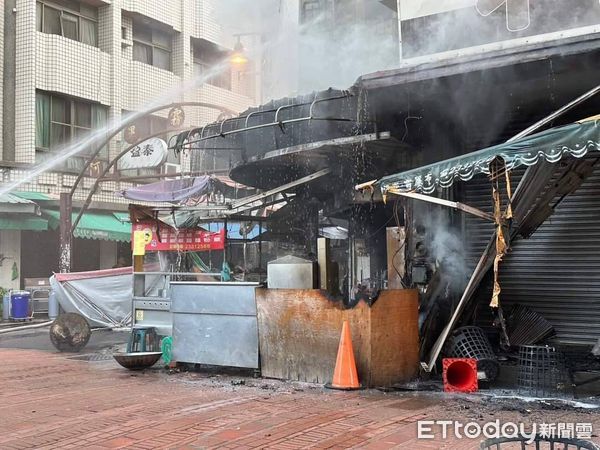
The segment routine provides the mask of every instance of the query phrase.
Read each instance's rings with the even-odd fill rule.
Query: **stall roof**
[[[0,213],[7,214],[12,214],[10,213],[19,214],[26,213],[33,214],[39,214],[39,206],[33,202],[16,195],[10,194],[5,194],[0,196]]]
[[[244,238],[244,231],[246,234],[245,239],[253,239],[258,237],[260,233],[260,228],[258,224],[252,223],[245,224],[238,222],[227,222],[227,238],[235,240]],[[215,232],[226,227],[224,222],[211,222],[202,224],[201,227],[207,231]]]
[[[255,190],[236,182],[225,176],[205,175],[200,176],[161,181],[124,190],[116,193],[120,196],[130,200],[154,202],[165,202],[176,203],[203,196],[215,190],[221,192],[227,197],[234,197],[248,195]]]
[[[562,157],[567,155],[579,158],[584,156],[590,151],[600,151],[600,114],[573,124],[550,129],[523,139],[486,148],[481,150],[400,173],[384,177],[376,183],[384,194],[391,191],[432,193],[438,188],[449,188],[457,178],[463,181],[470,180],[479,173],[490,174],[489,164],[497,157],[504,159],[507,169],[511,170],[520,166],[531,166],[542,160],[552,163],[558,162]]]
[[[0,197],[0,229],[5,230],[23,230],[40,231],[47,230],[48,226],[47,220],[40,217],[40,209],[37,204],[18,195],[10,194],[5,194]]]
[[[127,242],[131,241],[131,224],[122,222],[111,212],[86,212],[83,215],[78,226],[74,232],[74,236],[80,238]],[[60,211],[51,209],[42,209],[42,213],[48,217],[48,223],[51,228],[56,230],[60,225]],[[73,222],[76,218],[77,214],[75,211],[72,215]]]
[[[162,180],[158,182],[132,188],[116,193],[118,195],[130,200],[154,202],[178,202],[189,198],[195,196],[201,195],[209,191],[211,187],[211,176],[201,176],[199,177],[187,178],[171,180]]]

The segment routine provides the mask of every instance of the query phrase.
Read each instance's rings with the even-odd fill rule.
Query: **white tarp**
[[[106,327],[117,328],[127,326],[131,324],[133,285],[132,267],[65,274],[56,274],[50,278],[50,283],[60,305],[65,312],[73,312],[81,315],[86,318],[92,327]],[[148,276],[146,281],[153,291],[159,276]]]

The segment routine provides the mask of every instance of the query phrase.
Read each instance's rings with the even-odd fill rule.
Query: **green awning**
[[[0,230],[19,230],[40,231],[44,231],[48,229],[48,221],[44,218],[31,215],[24,215],[9,216],[4,216],[0,217]]]
[[[384,177],[376,183],[384,195],[388,192],[398,191],[403,192],[418,192],[429,194],[439,187],[444,188],[450,187],[456,178],[466,182],[479,173],[489,174],[489,165],[497,156],[504,160],[508,171],[520,166],[531,166],[542,160],[552,163],[556,163],[564,156],[571,156],[580,158],[592,151],[600,152],[600,116],[595,116],[580,122],[547,130],[513,142],[490,147],[471,153],[404,172]]]
[[[39,215],[39,206],[35,203],[29,200],[24,199],[12,194],[6,193],[8,194],[0,195],[0,214],[18,214]]]
[[[129,212],[113,212],[114,217],[122,223],[130,223],[130,216]]]
[[[119,221],[112,212],[85,212],[82,217],[73,235],[79,238],[127,242],[131,241],[131,224]],[[48,224],[53,229],[59,228],[60,224],[60,214],[58,210],[48,209],[43,209],[42,213],[48,217]],[[72,217],[73,222],[77,216],[77,212],[73,212]]]
[[[13,192],[14,195],[23,199],[37,201],[43,201],[56,200],[59,198],[57,197],[51,197],[50,195],[39,192],[18,191],[20,192]]]

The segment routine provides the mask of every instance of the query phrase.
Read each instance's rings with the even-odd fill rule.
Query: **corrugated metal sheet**
[[[11,204],[34,204],[33,202],[27,199],[19,197],[19,196],[11,194],[5,194],[0,196],[0,203]]]
[[[592,344],[600,337],[600,166],[594,172],[577,191],[564,199],[555,212],[530,238],[517,241],[513,244],[512,251],[501,264],[500,275],[502,290],[501,303],[506,306],[518,303],[523,304],[540,313],[553,324],[557,333],[557,339],[563,343]],[[493,230],[492,226],[476,219],[465,218],[465,228],[468,238],[469,255],[477,261]],[[490,209],[489,184],[484,180],[475,180],[464,189],[465,202],[486,210]]]

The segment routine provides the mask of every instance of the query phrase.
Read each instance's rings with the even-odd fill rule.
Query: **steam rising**
[[[344,89],[351,85],[360,75],[398,66],[399,58],[396,12],[376,1],[352,1],[334,8],[329,1],[320,2],[323,7],[318,10],[302,11],[299,0],[220,0],[214,4],[217,20],[222,26],[225,35],[251,34],[240,38],[247,50],[257,52],[256,46],[262,46],[262,60],[260,70],[263,81],[263,101],[332,87]]]
[[[438,209],[424,214],[420,214],[421,223],[427,232],[426,236],[425,245],[427,249],[431,260],[439,267],[449,280],[451,290],[462,288],[462,284],[470,275],[466,262],[466,255],[460,231],[451,225],[447,214]]]

